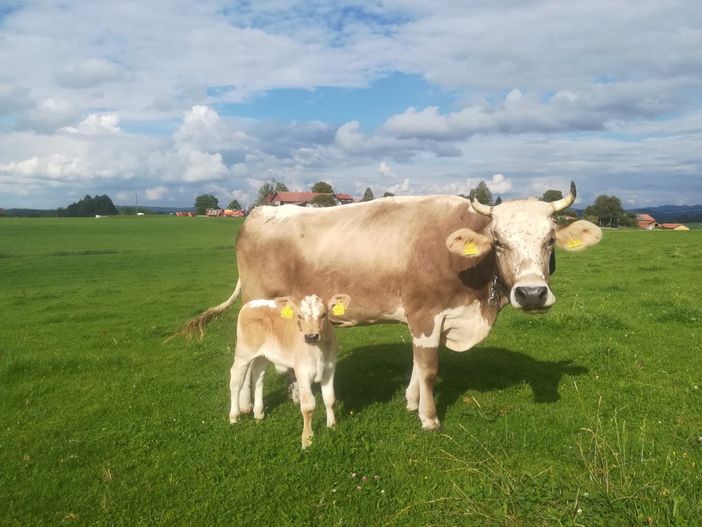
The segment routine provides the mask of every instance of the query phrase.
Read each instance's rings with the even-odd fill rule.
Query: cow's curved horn
[[[469,198],[471,205],[474,210],[480,214],[490,217],[492,216],[492,207],[484,204],[480,203],[476,197],[475,199],[475,191],[473,190],[470,194]]]
[[[569,207],[575,201],[576,195],[576,189],[575,182],[571,181],[570,191],[568,195],[561,199],[553,202],[551,204],[553,208],[553,212],[559,212]]]

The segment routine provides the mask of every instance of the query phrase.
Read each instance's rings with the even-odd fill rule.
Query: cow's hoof
[[[229,416],[229,420],[231,424],[234,424],[238,422],[238,420],[239,416],[237,415],[230,414]]]
[[[251,405],[241,406],[240,410],[242,414],[248,414],[252,412],[253,410],[253,406]]]
[[[419,406],[418,402],[411,401],[407,401],[406,407],[407,411],[417,411]]]
[[[428,431],[432,431],[440,429],[441,424],[437,416],[433,418],[421,418],[422,424],[422,429]]]
[[[264,419],[265,415],[265,413],[261,411],[262,412],[254,412],[254,417],[255,419],[260,421],[260,420]]]
[[[303,450],[311,446],[312,442],[312,436],[302,437],[302,448]]]

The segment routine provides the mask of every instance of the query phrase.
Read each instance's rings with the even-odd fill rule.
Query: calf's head
[[[321,298],[316,295],[309,295],[305,297],[298,303],[289,297],[285,297],[277,298],[275,301],[282,314],[285,318],[295,318],[298,328],[303,335],[306,343],[313,344],[319,343],[325,328],[325,323],[328,313],[335,314],[339,313],[343,314],[350,301],[350,296],[342,294],[338,294],[333,296],[328,305],[325,305]]]
[[[451,235],[447,241],[447,246],[451,251],[451,237],[462,231],[461,243],[453,246],[453,252],[460,252],[462,242],[464,258],[482,258],[493,248],[499,277],[509,291],[509,301],[513,307],[530,312],[541,312],[549,309],[555,302],[555,297],[548,284],[550,273],[549,264],[556,245],[568,251],[580,251],[599,242],[602,235],[600,228],[588,221],[580,220],[564,226],[555,224],[552,215],[565,209],[574,202],[576,194],[575,184],[571,182],[571,191],[565,198],[554,202],[545,202],[533,199],[517,200],[490,207],[471,197],[471,206],[477,212],[493,219],[483,233],[476,233],[468,229],[462,229]]]

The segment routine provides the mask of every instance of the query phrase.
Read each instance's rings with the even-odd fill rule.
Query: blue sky
[[[359,198],[367,186],[378,196],[388,190],[397,194],[465,193],[482,179],[504,199],[540,195],[549,188],[567,190],[571,179],[578,184],[580,207],[591,203],[598,194],[616,194],[626,206],[702,203],[702,11],[695,1],[606,2],[545,0],[482,2],[395,0],[326,2],[187,0],[61,2],[13,0],[0,5],[0,207],[62,207],[86,194],[107,193],[118,203],[131,203],[136,192],[146,205],[190,206],[199,193],[214,193],[223,204],[234,198],[250,204],[262,182],[276,178],[301,191],[320,179]]]

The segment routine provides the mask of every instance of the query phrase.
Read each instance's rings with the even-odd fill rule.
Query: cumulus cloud
[[[77,133],[89,135],[96,135],[116,133],[120,133],[119,118],[116,114],[90,114],[87,118],[81,121],[77,127],[65,127],[61,130],[71,133]]]

